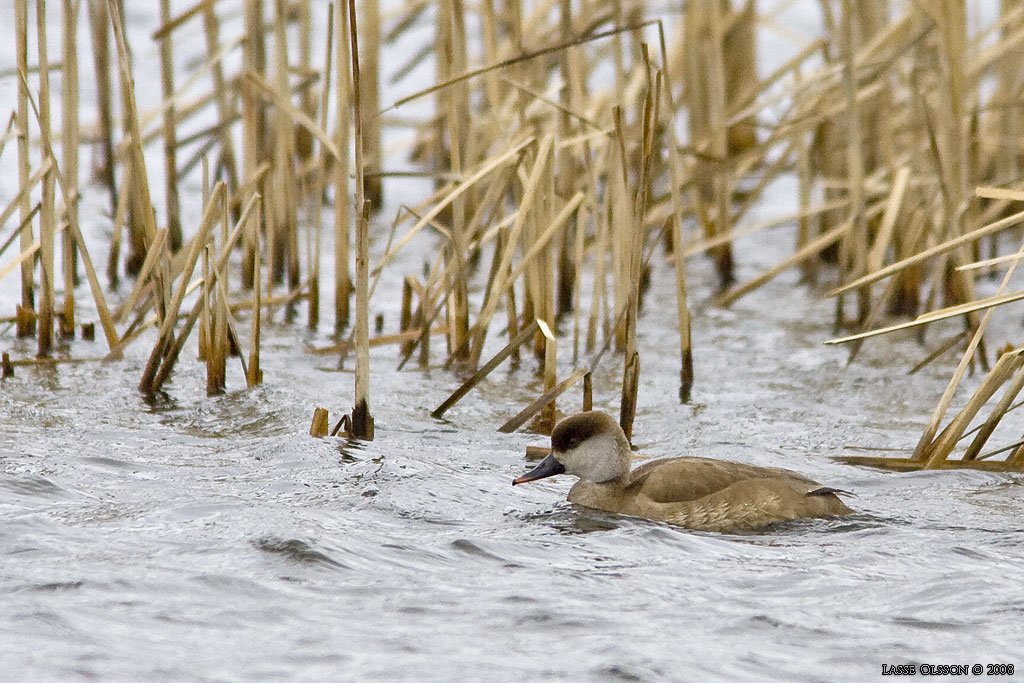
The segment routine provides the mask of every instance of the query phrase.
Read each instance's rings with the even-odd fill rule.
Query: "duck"
[[[685,456],[654,460],[633,469],[630,444],[617,421],[601,411],[587,411],[562,419],[551,433],[551,451],[535,468],[513,480],[513,486],[561,474],[579,477],[567,496],[571,503],[608,512],[646,518],[694,530],[727,533],[759,531],[778,523],[807,518],[836,517],[855,513],[837,496],[848,492],[825,486],[793,471],[701,457]]]

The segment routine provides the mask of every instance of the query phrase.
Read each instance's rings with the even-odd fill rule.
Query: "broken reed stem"
[[[557,378],[557,340],[551,329],[544,321],[537,319],[538,327],[543,335],[545,352],[543,370],[543,385],[545,393],[550,391],[555,386]],[[535,424],[541,433],[550,434],[554,427],[556,420],[556,401],[553,397],[543,408]]]
[[[320,407],[315,408],[309,433],[313,438],[320,438],[327,436],[329,428],[329,414],[327,409]]]

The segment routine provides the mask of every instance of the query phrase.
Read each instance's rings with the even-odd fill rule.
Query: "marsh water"
[[[138,350],[121,362],[22,368],[0,385],[0,596],[0,661],[12,680],[654,680],[863,680],[880,675],[882,663],[1022,663],[1024,504],[1021,476],[964,471],[894,474],[835,463],[830,456],[912,447],[953,363],[942,362],[909,379],[899,372],[925,353],[913,340],[879,340],[848,368],[845,351],[826,346],[830,306],[790,281],[771,285],[727,310],[708,308],[695,315],[696,390],[690,406],[677,401],[673,323],[652,312],[672,308],[671,271],[657,270],[641,327],[642,385],[635,440],[640,458],[692,453],[799,470],[821,481],[856,493],[854,518],[794,523],[759,534],[717,535],[577,509],[563,501],[570,482],[562,478],[512,489],[510,480],[525,469],[524,446],[545,441],[528,433],[498,434],[495,427],[534,396],[538,386],[529,360],[517,371],[502,370],[440,422],[427,415],[457,385],[458,377],[439,369],[394,372],[395,349],[375,349],[372,375],[377,438],[368,444],[306,435],[313,407],[347,408],[352,377],[307,352],[301,327],[277,325],[266,335],[264,386],[207,399],[200,363],[186,359],[165,396],[147,401],[134,390],[146,355]],[[614,412],[619,363],[613,356],[595,379],[597,406]],[[78,341],[69,352],[88,357],[93,345]],[[560,405],[575,410],[575,394]]]
[[[758,534],[714,535],[572,507],[564,499],[571,482],[562,477],[512,489],[511,480],[529,466],[523,451],[545,440],[526,431],[506,436],[495,429],[537,395],[541,384],[531,357],[517,369],[501,368],[439,421],[428,415],[461,381],[435,350],[432,368],[397,371],[395,347],[373,348],[371,386],[376,440],[314,439],[307,434],[314,406],[328,407],[333,419],[351,407],[352,375],[309,348],[330,343],[326,329],[308,333],[302,317],[287,325],[280,310],[263,331],[264,385],[250,391],[233,365],[225,396],[206,397],[204,369],[189,346],[164,394],[148,399],[135,390],[154,336],[142,337],[121,361],[19,366],[0,386],[0,679],[24,681],[484,680],[665,681],[870,680],[881,676],[883,664],[1013,664],[1024,668],[1024,476],[970,471],[897,474],[838,463],[835,455],[905,455],[913,448],[957,361],[948,353],[910,378],[905,372],[958,329],[958,320],[934,326],[923,346],[910,333],[873,340],[849,366],[847,349],[822,345],[832,334],[833,303],[790,271],[725,310],[711,305],[714,277],[706,263],[695,259],[690,270],[696,383],[691,404],[679,404],[673,273],[657,260],[638,330],[642,377],[634,435],[638,459],[693,454],[798,470],[830,486],[852,491],[855,517],[790,523]],[[745,280],[791,252],[792,229],[738,243],[738,276]],[[617,412],[622,357],[610,353],[594,375],[595,407]],[[1021,340],[1020,311],[1008,307],[993,323],[990,347]],[[389,330],[397,326],[396,279],[385,279],[375,305]],[[56,355],[77,358],[102,356],[104,343],[75,340]],[[34,346],[3,327],[0,343],[18,359],[34,355]],[[562,375],[571,370],[571,320],[560,338]],[[0,305],[9,312],[17,296],[10,278],[0,290]],[[1019,438],[1022,422],[1011,415],[1002,443]],[[564,413],[579,409],[578,391],[558,402]],[[2,173],[4,203],[10,195],[11,172]],[[384,232],[376,231],[373,246],[379,255]],[[767,205],[762,218],[786,209]]]

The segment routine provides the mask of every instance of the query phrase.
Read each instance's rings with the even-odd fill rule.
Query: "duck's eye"
[[[574,448],[579,445],[580,441],[579,437],[571,437],[567,444],[567,450],[570,450]]]

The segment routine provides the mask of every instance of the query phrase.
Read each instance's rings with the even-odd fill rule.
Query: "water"
[[[0,386],[0,506],[5,522],[0,533],[0,659],[17,680],[523,680],[862,680],[879,675],[882,663],[1021,663],[1022,477],[973,471],[895,474],[838,464],[829,457],[874,447],[911,448],[951,369],[948,361],[910,380],[895,371],[925,354],[908,339],[879,340],[849,369],[843,351],[819,344],[829,336],[828,305],[784,278],[725,311],[710,308],[696,314],[694,335],[697,382],[693,406],[676,402],[673,324],[650,311],[671,310],[671,271],[658,267],[639,337],[644,376],[635,438],[644,458],[693,453],[798,469],[820,481],[856,492],[854,518],[798,522],[761,534],[721,536],[574,508],[563,501],[570,482],[562,478],[512,489],[510,480],[528,467],[522,450],[542,437],[493,431],[537,390],[530,361],[514,373],[503,369],[438,422],[427,415],[459,381],[441,370],[393,372],[395,349],[373,350],[376,440],[367,444],[305,435],[315,404],[339,414],[348,404],[352,376],[305,352],[300,329],[277,325],[268,329],[264,387],[206,399],[201,364],[186,356],[166,396],[147,402],[133,390],[146,356],[142,341],[124,362],[23,368]],[[595,378],[598,406],[614,412],[619,360],[612,356]],[[70,353],[84,357],[101,344],[77,341]],[[560,406],[573,411],[575,391]],[[228,382],[241,387],[240,370]]]
[[[796,522],[759,534],[717,535],[574,508],[564,501],[571,482],[562,477],[512,489],[510,480],[528,468],[523,449],[545,441],[525,432],[503,436],[494,429],[537,395],[540,384],[528,359],[518,371],[499,370],[439,421],[428,416],[461,379],[438,368],[394,373],[395,349],[373,349],[371,382],[377,439],[366,444],[306,435],[314,406],[329,407],[333,419],[351,407],[352,376],[306,349],[330,341],[297,325],[270,323],[263,333],[264,386],[247,392],[236,364],[229,369],[229,394],[207,399],[203,369],[188,346],[164,395],[148,401],[135,391],[153,336],[141,338],[120,362],[21,367],[0,388],[0,679],[26,681],[479,680],[670,681],[867,680],[879,677],[883,663],[1024,664],[1024,595],[1018,586],[1024,553],[1022,475],[960,471],[896,474],[840,464],[832,456],[912,450],[956,362],[947,355],[911,379],[902,374],[957,329],[957,320],[936,325],[923,349],[906,334],[871,341],[849,368],[845,350],[830,347],[832,304],[789,272],[726,310],[710,307],[712,274],[704,262],[691,267],[696,382],[692,405],[678,404],[672,272],[658,262],[637,335],[643,374],[634,436],[641,458],[696,454],[793,469],[855,494],[853,518]],[[740,242],[737,273],[742,281],[789,253],[791,230]],[[615,413],[621,359],[610,354],[595,375],[596,406]],[[396,283],[418,266],[412,258],[386,271],[375,307],[394,328]],[[1020,339],[1019,308],[1007,307],[995,320],[989,346]],[[152,59],[152,15],[129,15],[138,60]],[[4,327],[0,343],[16,357],[32,357],[35,348]],[[78,358],[102,355],[103,342],[74,341],[59,353]],[[1024,424],[1014,415],[991,443],[1018,439]],[[1,310],[13,311],[14,277],[0,287]],[[87,194],[82,216],[99,216],[105,199]],[[570,338],[562,336],[560,376],[570,372]],[[792,209],[773,204],[754,211],[751,222]],[[103,239],[104,219],[85,220],[92,239]],[[0,172],[0,193],[6,203],[16,179]],[[579,407],[575,390],[558,404],[566,412]],[[779,186],[766,196],[794,197],[793,187]],[[83,288],[84,319],[96,318]]]

